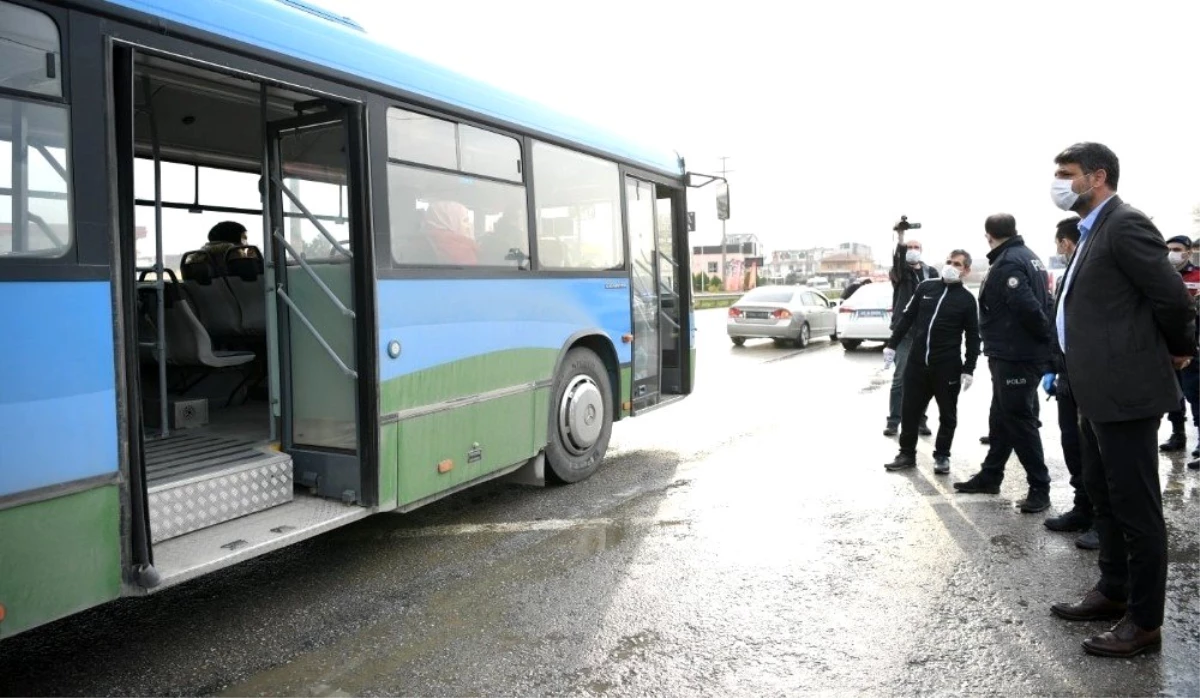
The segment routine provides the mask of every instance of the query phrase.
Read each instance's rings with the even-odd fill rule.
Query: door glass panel
[[[654,203],[654,190],[652,185],[628,178],[626,195],[631,253],[633,265],[631,276],[632,281],[634,341],[633,376],[635,384],[657,377],[659,370],[659,343],[658,322],[659,300],[656,258]],[[650,392],[657,392],[657,382],[652,388],[645,388]]]
[[[309,446],[352,451],[357,450],[356,381],[347,372],[356,370],[354,321],[342,309],[354,309],[352,253],[349,242],[349,213],[347,204],[344,123],[339,119],[279,129],[276,150],[278,161],[273,168],[276,179],[282,174],[282,188],[275,199],[273,228],[292,248],[281,253],[287,260],[276,281],[292,304],[286,304],[286,358],[290,380],[290,399],[286,400],[285,417],[290,423],[289,446]],[[282,247],[279,236],[272,243]],[[307,263],[302,266],[297,254]]]

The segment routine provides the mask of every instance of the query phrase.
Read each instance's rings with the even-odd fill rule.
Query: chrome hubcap
[[[602,394],[597,384],[589,377],[584,374],[572,378],[563,394],[559,409],[559,427],[563,442],[570,451],[576,454],[582,454],[595,445],[601,433],[604,422],[604,408]]]

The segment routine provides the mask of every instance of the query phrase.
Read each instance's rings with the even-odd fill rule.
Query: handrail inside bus
[[[333,248],[351,260],[354,256],[340,244],[334,236],[330,234],[317,217],[309,211],[305,205],[299,199],[279,178],[272,174],[271,178],[274,184],[280,188],[280,189],[331,244]]]
[[[56,249],[65,249],[67,246],[57,237],[49,226],[42,217],[30,211],[26,214],[29,220],[37,225],[42,232],[54,243]]]
[[[356,317],[353,310],[345,306],[335,294],[316,273],[300,253],[299,254],[280,232],[274,230],[273,235],[296,260],[299,264],[308,274],[343,315],[352,319]]]
[[[357,379],[357,373],[346,365],[299,308],[287,294],[283,288],[279,286],[276,290],[277,295],[283,300],[304,325],[346,376],[352,379]]]

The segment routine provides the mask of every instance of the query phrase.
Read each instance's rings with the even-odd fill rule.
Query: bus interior
[[[320,497],[346,505],[364,503],[357,411],[355,262],[347,105],[313,95],[140,52],[127,51],[131,102],[132,168],[125,165],[122,198],[132,197],[132,223],[121,226],[126,318],[136,342],[125,351],[135,356],[131,415],[138,415],[151,541],[158,559],[170,556],[169,541],[262,511]],[[227,531],[212,539],[209,553],[176,560],[163,573],[183,576],[248,541]]]

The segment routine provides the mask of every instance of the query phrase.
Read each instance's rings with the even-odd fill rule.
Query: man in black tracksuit
[[[1051,318],[1053,311],[1046,268],[1017,233],[1015,219],[1009,214],[996,214],[985,220],[985,231],[992,248],[988,255],[991,266],[987,280],[980,291],[980,323],[984,352],[988,356],[993,390],[989,419],[990,447],[980,472],[968,480],[953,484],[958,492],[998,494],[1006,463],[1015,450],[1026,472],[1029,489],[1027,497],[1018,504],[1022,512],[1035,513],[1048,509],[1050,479],[1041,442],[1037,386],[1050,365]]]
[[[963,287],[962,279],[970,272],[971,257],[965,250],[954,250],[947,261],[938,280],[927,280],[918,285],[897,324],[885,350],[885,363],[894,361],[896,350],[907,337],[913,345],[905,370],[899,455],[884,468],[895,471],[914,467],[919,424],[931,398],[937,401],[940,423],[936,438],[934,454],[936,474],[948,474],[950,469],[950,452],[957,421],[957,402],[960,391],[969,388],[980,350],[978,305],[973,295]],[[965,363],[961,351],[965,334],[966,344]]]

